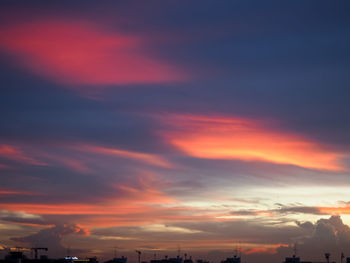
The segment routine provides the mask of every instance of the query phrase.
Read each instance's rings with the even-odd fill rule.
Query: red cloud
[[[184,80],[186,75],[167,63],[152,56],[145,51],[145,41],[138,37],[117,33],[106,32],[89,23],[72,21],[41,21],[30,23],[11,26],[2,30],[0,40],[0,50],[13,56],[26,68],[38,75],[50,78],[58,82],[72,84],[108,85],[150,83],[164,83]]]

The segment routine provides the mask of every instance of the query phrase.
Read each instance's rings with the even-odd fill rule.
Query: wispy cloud
[[[0,157],[1,157],[19,162],[33,165],[37,165],[42,166],[47,165],[46,163],[33,158],[23,152],[20,148],[9,145],[2,144],[1,146],[0,144]]]
[[[219,159],[235,159],[247,161],[261,161],[293,165],[308,168],[326,170],[339,171],[345,169],[341,164],[341,159],[346,156],[344,153],[326,150],[319,144],[296,134],[280,132],[269,129],[260,122],[248,119],[229,117],[193,115],[172,115],[167,117],[165,121],[174,129],[163,133],[169,142],[187,154],[198,158]]]
[[[350,213],[350,205],[345,205],[343,206],[333,206],[335,207],[330,206],[326,207],[327,206],[320,207],[318,208],[322,213],[334,215],[340,215],[338,214],[349,215]]]
[[[14,190],[4,189],[0,189],[0,195],[37,195],[38,193],[27,191]]]
[[[114,156],[120,158],[132,159],[138,161],[152,165],[169,168],[173,167],[172,166],[172,164],[160,156],[153,154],[139,152],[126,150],[117,148],[105,147],[88,144],[78,144],[74,146],[71,147],[76,150],[88,152],[105,155]]]

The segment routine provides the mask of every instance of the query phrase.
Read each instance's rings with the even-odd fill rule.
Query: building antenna
[[[239,253],[239,258],[243,257],[242,256],[242,250],[241,241],[239,241],[239,249],[238,247]]]
[[[294,258],[297,257],[297,244],[295,241],[293,250],[294,252],[293,258],[294,256]]]
[[[141,251],[137,250],[134,251],[138,254],[138,263],[142,262],[141,261]]]
[[[238,247],[237,243],[235,247],[234,256],[235,258],[238,257]]]

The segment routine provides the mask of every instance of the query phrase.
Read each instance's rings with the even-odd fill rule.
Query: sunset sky
[[[297,242],[298,254],[305,260],[323,260],[324,252],[331,252],[338,261],[342,250],[350,258],[350,1],[64,1],[4,1],[0,2],[0,183],[0,259],[6,254],[6,248],[44,246],[49,248],[49,257],[64,257],[68,247],[72,254],[83,257],[94,256],[104,260],[123,255],[132,263],[138,258],[135,249],[142,251],[143,260],[180,253],[217,262],[233,254],[240,247],[243,261],[276,263],[293,254],[293,244]]]

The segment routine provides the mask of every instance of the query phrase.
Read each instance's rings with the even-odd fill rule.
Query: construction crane
[[[141,261],[141,251],[137,250],[134,251],[138,254],[138,263],[142,262]]]
[[[33,251],[34,251],[34,252],[35,257],[33,258],[38,259],[38,251],[41,250],[48,251],[48,248],[40,247],[35,247],[30,249]]]

